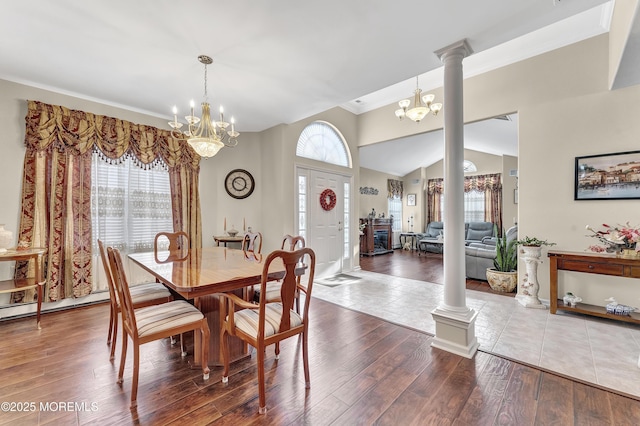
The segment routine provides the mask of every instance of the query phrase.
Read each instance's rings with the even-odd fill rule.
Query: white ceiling
[[[234,115],[239,132],[261,131],[281,123],[291,123],[339,105],[358,114],[410,96],[418,74],[424,91],[442,85],[441,63],[433,52],[466,37],[475,53],[464,61],[466,77],[607,31],[612,5],[606,0],[533,0],[472,2],[463,0],[434,1],[414,0],[326,0],[318,1],[282,0],[262,1],[240,0],[56,0],[5,1],[0,18],[0,78],[170,119],[172,106],[177,105],[180,117],[186,114],[190,99],[202,100],[204,67],[196,60],[201,53],[213,57],[214,62],[208,69],[208,93],[214,112],[221,103],[229,115]],[[563,24],[549,25],[568,19]]]
[[[421,167],[426,167],[435,163],[444,157],[444,135],[442,130],[430,132],[367,146],[359,149],[360,157],[360,166],[398,176],[403,176]],[[468,124],[464,128],[464,145],[466,149],[497,155],[518,156],[517,122],[518,114],[509,115]]]

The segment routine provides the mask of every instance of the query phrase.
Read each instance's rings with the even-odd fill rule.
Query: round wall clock
[[[248,171],[241,169],[234,169],[228,173],[225,179],[225,189],[230,196],[237,199],[243,199],[249,197],[255,189],[255,182],[253,176]]]

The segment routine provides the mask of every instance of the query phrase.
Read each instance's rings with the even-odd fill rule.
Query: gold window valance
[[[72,155],[84,155],[88,150],[98,149],[107,159],[116,160],[121,158],[126,154],[130,155],[143,166],[150,164],[160,158],[171,168],[181,165],[189,167],[194,170],[198,170],[201,157],[183,140],[173,139],[170,131],[115,118],[71,109],[61,106],[51,105],[36,101],[28,101],[28,111],[26,117],[26,128],[25,143],[27,150],[38,152],[56,150],[63,152],[70,150]]]
[[[400,180],[388,179],[388,199],[398,198],[402,198],[403,196],[403,181]]]

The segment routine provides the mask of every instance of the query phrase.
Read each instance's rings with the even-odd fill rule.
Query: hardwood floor
[[[393,254],[388,254],[372,256],[364,256],[360,258],[360,265],[363,270],[391,275],[406,278],[420,280],[440,284],[444,284],[443,262],[442,255],[434,253],[420,254],[416,251],[394,250]],[[467,289],[514,297],[516,293],[507,293],[495,291],[491,289],[487,281],[467,279],[466,284]]]
[[[187,337],[188,357],[181,359],[179,345],[173,348],[167,340],[142,345],[138,408],[130,412],[131,362],[127,364],[123,388],[116,383],[119,355],[113,364],[109,362],[109,349],[106,344],[109,310],[107,304],[43,314],[42,330],[36,330],[34,317],[0,322],[0,402],[9,402],[9,406],[2,405],[0,424],[25,425],[48,424],[142,424],[147,425],[182,424],[367,425],[371,424],[462,425],[527,425],[640,424],[640,402],[502,358],[479,352],[470,360],[431,347],[432,337],[358,312],[346,309],[314,298],[311,307],[310,351],[311,389],[305,391],[299,339],[294,338],[282,343],[280,359],[275,361],[273,348],[268,348],[265,366],[267,378],[267,415],[258,415],[257,384],[255,357],[233,364],[228,386],[221,385],[221,368],[212,368],[210,380],[204,383],[200,370],[190,368],[193,351],[192,337]],[[389,256],[400,262],[406,258],[394,254]]]

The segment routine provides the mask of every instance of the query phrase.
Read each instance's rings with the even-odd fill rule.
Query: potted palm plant
[[[517,285],[517,240],[508,240],[505,230],[504,229],[501,236],[496,239],[496,255],[493,268],[487,268],[486,275],[490,286],[494,291],[509,292],[513,292]]]

